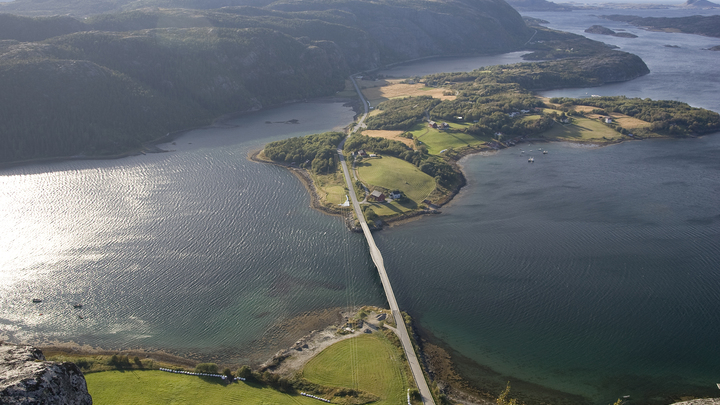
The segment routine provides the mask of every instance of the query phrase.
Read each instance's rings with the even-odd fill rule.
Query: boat
[[[38,303],[42,302],[42,299],[37,298],[33,298],[32,301],[34,303]]]
[[[75,308],[82,308],[83,305],[79,303],[76,303],[72,306]]]
[[[543,148],[538,148],[538,151],[541,151],[542,149]]]
[[[548,153],[545,149],[545,151],[543,151],[543,154],[547,154]]]
[[[531,156],[528,160],[528,162],[533,163],[534,163],[534,158],[532,157]]]

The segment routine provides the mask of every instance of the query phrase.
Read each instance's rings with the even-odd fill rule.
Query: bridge
[[[424,405],[435,405],[428,385],[425,379],[418,359],[413,347],[403,318],[394,295],[391,284],[387,275],[382,255],[375,243],[357,199],[351,179],[349,170],[342,152],[344,141],[337,148],[339,158],[355,212],[368,244],[371,257],[378,271],[385,294],[392,314],[396,324],[396,332],[401,342],[403,349],[422,399]],[[368,104],[355,81],[351,75],[351,79],[364,106],[365,113],[361,118],[354,130],[362,126],[368,112]]]

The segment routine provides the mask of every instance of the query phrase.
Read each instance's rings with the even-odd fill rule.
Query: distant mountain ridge
[[[508,4],[520,11],[572,11],[572,6],[560,4],[545,0],[507,0]]]
[[[38,18],[0,13],[0,107],[6,113],[0,123],[0,162],[56,156],[113,154],[140,147],[142,143],[176,130],[206,125],[215,117],[295,100],[330,95],[344,88],[345,80],[350,73],[376,68],[385,64],[428,56],[468,53],[498,53],[519,49],[533,35],[517,12],[501,0],[390,1],[338,0],[279,1],[229,0],[120,0],[102,1],[18,0],[0,6],[0,10],[42,16]],[[88,17],[48,16],[62,13]]]
[[[720,8],[720,4],[714,3],[707,0],[687,0],[686,2],[681,5],[681,7],[692,8]]]
[[[66,11],[89,17],[50,16],[34,17],[0,14],[0,108],[5,114],[0,126],[0,162],[63,156],[94,156],[111,155],[140,149],[143,143],[160,137],[169,132],[206,125],[214,118],[285,102],[330,95],[344,88],[348,74],[373,69],[390,63],[437,55],[490,54],[518,50],[531,45],[530,38],[538,39],[537,30],[528,28],[518,13],[503,0],[378,0],[320,0],[267,2],[263,0],[108,0],[102,1],[19,0],[0,6],[0,10],[18,9],[28,14]],[[535,42],[534,49],[542,50],[545,59],[589,56],[579,52]],[[611,58],[613,71],[624,72],[626,65],[644,65],[641,60]],[[588,46],[595,52],[610,52],[605,46]],[[92,15],[97,9],[124,11]]]
[[[604,15],[599,17],[615,21],[622,21],[643,28],[654,30],[660,30],[672,32],[678,32],[715,37],[720,37],[720,15],[703,16],[699,15],[684,17],[641,17],[629,15]]]

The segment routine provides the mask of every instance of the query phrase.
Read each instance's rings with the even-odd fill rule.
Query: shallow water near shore
[[[519,383],[512,386],[530,404],[543,397],[553,403],[572,403],[562,392],[583,396],[590,403],[603,405],[629,394],[635,403],[664,404],[670,396],[716,394],[719,320],[717,281],[720,265],[720,134],[697,139],[644,141],[598,148],[560,144],[524,145],[487,156],[472,156],[462,160],[469,184],[441,214],[375,233],[401,308],[413,315],[418,323],[465,358],[457,367],[472,383],[503,385],[509,379],[526,380],[557,392],[543,391]],[[155,348],[196,358],[240,362],[261,362],[305,333],[292,319],[309,311],[366,304],[385,305],[383,291],[361,235],[348,232],[340,219],[310,209],[308,193],[295,177],[282,168],[247,161],[247,155],[269,141],[347,126],[354,113],[341,102],[295,104],[247,115],[220,127],[193,131],[164,146],[172,152],[108,161],[75,161],[19,167],[0,171],[0,245],[0,337],[19,342],[74,342],[107,348]],[[669,83],[676,74],[649,77],[643,87],[678,89],[674,97],[695,105],[695,92],[683,92],[684,82],[703,81],[709,92],[718,87],[702,69]],[[718,111],[720,100],[702,94],[703,106]],[[648,93],[634,81],[623,85],[640,96]],[[527,163],[528,150],[534,150],[535,164]],[[653,56],[641,55],[653,69]],[[76,301],[85,304],[80,310],[71,307]],[[605,92],[608,86],[587,91]],[[299,124],[279,123],[297,119]]]

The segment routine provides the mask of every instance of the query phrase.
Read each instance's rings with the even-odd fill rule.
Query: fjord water
[[[493,155],[466,159],[463,166],[470,175],[469,184],[441,216],[384,231],[375,236],[389,269],[403,269],[391,277],[402,306],[417,316],[421,326],[454,350],[478,364],[458,362],[460,370],[482,387],[501,385],[511,377],[608,403],[624,394],[650,402],[648,396],[687,393],[714,395],[720,349],[716,343],[720,330],[718,277],[720,270],[720,136],[709,136],[702,139],[640,142],[590,149],[561,144],[542,145],[549,153],[511,148]],[[528,154],[535,157],[534,165],[527,162]],[[479,366],[492,368],[491,374]]]
[[[346,231],[339,219],[310,209],[307,191],[290,172],[278,167],[249,161],[247,155],[268,141],[340,128],[352,121],[353,111],[339,103],[316,102],[258,112],[228,123],[227,127],[197,130],[165,146],[172,152],[101,161],[80,161],[24,166],[3,171],[0,181],[0,244],[4,247],[0,259],[0,337],[23,342],[69,342],[107,348],[147,348],[208,357],[223,352],[223,361],[263,361],[273,354],[284,335],[276,324],[306,311],[358,303],[383,304],[382,293],[361,238]],[[83,303],[81,311],[72,307],[72,303]],[[31,304],[32,298],[41,298],[43,303]],[[297,118],[298,124],[280,123]]]
[[[460,371],[480,387],[502,386],[509,379],[519,379],[605,404],[629,393],[637,403],[665,403],[668,395],[713,395],[718,374],[718,269],[720,265],[720,135],[697,139],[632,142],[603,148],[581,148],[563,144],[533,145],[536,164],[530,165],[519,147],[462,160],[469,184],[441,214],[376,233],[399,304],[416,318],[420,327],[451,349]],[[72,342],[106,348],[149,348],[222,361],[261,361],[294,340],[288,320],[307,311],[364,304],[386,305],[382,289],[362,237],[347,231],[340,220],[309,209],[308,193],[292,174],[278,167],[247,161],[247,155],[269,141],[342,127],[352,120],[352,111],[340,103],[301,103],[251,114],[230,122],[228,126],[193,131],[162,147],[172,152],[105,161],[77,161],[32,165],[3,170],[0,177],[0,339],[31,342]],[[609,94],[676,99],[720,111],[720,91],[715,68],[704,60],[720,53],[699,50],[662,68],[667,41],[713,42],[704,37],[634,31],[650,43],[636,51],[658,75],[594,89],[558,91],[555,95]],[[445,64],[429,61],[401,66],[404,75],[426,74],[430,62],[438,72],[479,67],[452,58]],[[514,381],[515,393],[537,392],[549,403],[580,403],[559,393]],[[586,12],[566,17],[587,18],[587,23],[572,21],[585,29],[598,21]],[[480,64],[508,63],[508,57],[500,57]],[[84,303],[82,310],[71,308],[74,302]],[[703,93],[693,90],[701,81]],[[281,124],[296,118],[300,124]]]

